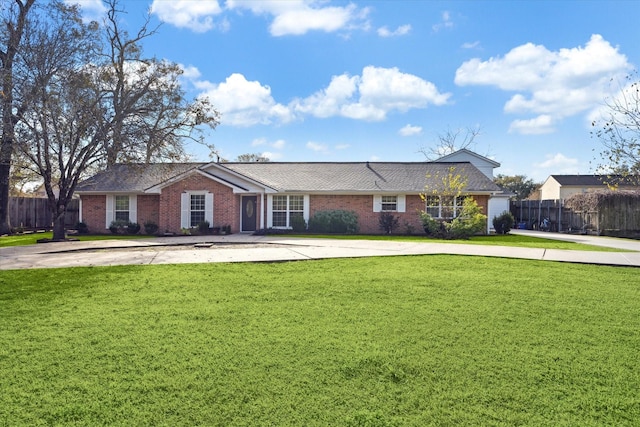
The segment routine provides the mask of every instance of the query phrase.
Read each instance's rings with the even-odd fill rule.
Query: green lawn
[[[9,426],[58,425],[184,426],[207,425],[234,426],[514,426],[634,426],[640,418],[640,371],[637,367],[640,348],[640,279],[637,269],[478,257],[418,256],[276,263],[114,267],[3,271],[0,276],[0,424]]]
[[[36,244],[39,239],[50,239],[54,236],[52,232],[39,232],[37,233],[9,235],[0,237],[0,247],[17,246]],[[103,235],[85,235],[69,236],[82,241],[101,240],[128,239],[128,240],[135,239],[142,239],[153,238],[153,236],[144,235],[140,234],[136,235],[126,235],[107,234]]]

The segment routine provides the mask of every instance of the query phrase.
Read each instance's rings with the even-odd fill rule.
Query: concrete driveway
[[[121,240],[107,240],[88,242],[64,242],[0,248],[0,270],[40,268],[198,263],[235,262],[267,262],[335,258],[351,258],[371,256],[429,255],[436,254],[483,256],[609,265],[640,267],[640,242],[626,239],[618,239],[594,236],[583,236],[514,230],[514,234],[525,234],[538,237],[553,238],[636,252],[595,252],[475,245],[460,243],[403,242],[364,240],[297,238],[282,236],[256,236],[239,234],[227,236],[186,236],[151,239]]]

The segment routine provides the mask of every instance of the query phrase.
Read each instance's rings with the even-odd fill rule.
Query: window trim
[[[304,221],[309,222],[309,195],[303,194],[269,194],[267,198],[267,227],[275,229],[291,229],[291,213],[295,213],[302,212]],[[273,226],[274,218],[274,213],[285,212],[286,222],[286,226]],[[291,197],[302,197],[303,206],[302,211],[298,210],[291,210]],[[274,202],[276,197],[286,197],[286,210],[274,210]]]
[[[393,212],[402,213],[406,211],[406,195],[400,194],[382,194],[378,195],[373,195],[373,212]],[[396,210],[383,210],[383,197],[396,197]]]
[[[198,191],[186,191],[181,194],[180,221],[180,227],[184,229],[192,228],[198,225],[191,226],[191,195],[205,195],[205,211],[204,220],[209,222],[209,228],[214,228],[214,194],[204,190],[200,190]]]
[[[135,223],[137,222],[137,195],[133,194],[126,194],[120,193],[118,194],[108,194],[106,197],[106,202],[105,229],[108,229],[111,225],[112,222],[116,220],[116,201],[115,203],[116,196],[129,196],[129,209],[128,222]]]
[[[432,216],[433,218],[442,219],[449,219],[449,217],[442,217],[443,207],[442,203],[443,197],[453,197],[452,215],[454,215],[450,218],[454,218],[458,216],[463,206],[464,199],[468,196],[467,195],[453,196],[430,195],[425,197],[425,212]],[[438,198],[438,205],[429,205],[429,199],[434,199]],[[437,209],[438,211],[437,216],[434,216],[430,210],[431,209]]]

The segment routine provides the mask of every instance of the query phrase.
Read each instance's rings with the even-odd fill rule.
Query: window
[[[384,211],[397,211],[397,196],[382,196],[381,201],[381,210]]]
[[[291,228],[291,218],[298,217],[304,218],[304,195],[277,195],[272,198],[272,227]]]
[[[396,212],[400,213],[405,212],[406,208],[406,195],[373,195],[373,212]]]
[[[205,194],[190,194],[190,227],[197,227],[201,223],[205,221]]]
[[[214,225],[213,210],[213,194],[205,191],[196,191],[192,192],[185,192],[181,194],[181,211],[180,228],[186,228],[197,227],[201,222],[208,221],[210,229]]]
[[[426,196],[426,204],[425,211],[434,218],[443,218],[448,219],[456,217],[463,206],[464,196],[457,197],[449,196]]]
[[[128,195],[118,195],[114,197],[114,215],[116,221],[126,221],[126,222],[130,221],[130,210],[129,205],[130,199]]]

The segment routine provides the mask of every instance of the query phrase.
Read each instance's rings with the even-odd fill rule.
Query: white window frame
[[[137,195],[125,194],[114,194],[106,196],[106,215],[105,228],[108,229],[113,221],[115,221],[116,215],[116,202],[115,200],[117,196],[129,196],[129,210],[128,221],[132,223],[137,223]]]
[[[303,219],[307,222],[309,221],[309,195],[297,194],[276,194],[272,195],[270,194],[267,198],[267,227],[277,229],[291,229],[291,214],[294,213],[302,212]],[[285,212],[286,224],[283,226],[273,226],[274,216],[274,212]],[[291,197],[303,197],[303,207],[302,211],[298,210],[291,210]],[[286,197],[286,209],[274,211],[274,200],[278,197]]]
[[[442,202],[444,197],[448,198],[453,197],[453,206],[448,206],[446,207],[452,209],[452,218],[457,217],[461,209],[462,209],[464,200],[467,196],[464,195],[455,197],[451,196],[441,196],[434,195],[430,196],[426,196],[425,201],[425,212],[432,216],[434,218],[443,218],[443,206]],[[437,198],[437,204],[429,204]]]
[[[206,191],[191,191],[181,193],[181,228],[185,229],[199,226],[196,224],[191,224],[191,196],[196,195],[200,196],[204,195],[205,199],[204,220],[209,222],[209,228],[213,228],[214,224],[213,207],[214,194]]]
[[[386,194],[382,195],[373,195],[373,212],[397,212],[401,213],[406,211],[406,196],[398,194]],[[386,199],[389,200],[388,197],[395,197],[395,202],[396,208],[391,210],[385,209],[385,205],[390,204],[390,202],[383,201]]]

